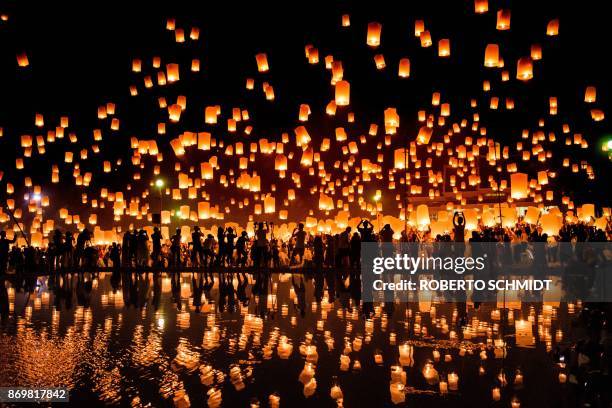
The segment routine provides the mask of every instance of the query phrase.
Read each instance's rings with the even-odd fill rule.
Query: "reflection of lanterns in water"
[[[414,351],[412,346],[406,343],[399,346],[399,361],[402,367],[403,366],[413,366],[414,364],[414,360],[413,353]]]
[[[390,384],[390,387],[391,399],[394,404],[398,404],[406,402],[405,401],[405,385],[401,383],[397,382]]]
[[[432,385],[437,383],[439,380],[439,376],[437,371],[434,367],[432,361],[427,361],[422,369],[422,373],[424,377],[428,384]]]

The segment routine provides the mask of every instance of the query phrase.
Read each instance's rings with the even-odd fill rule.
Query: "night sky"
[[[220,128],[213,135],[227,143],[241,139],[246,143],[261,137],[278,140],[282,132],[293,133],[300,103],[309,103],[313,111],[308,126],[311,136],[332,135],[338,122],[325,116],[325,105],[334,97],[327,70],[320,65],[308,65],[303,47],[310,42],[319,49],[321,61],[328,53],[343,61],[344,77],[351,82],[351,109],[357,116],[354,134],[365,133],[370,122],[382,123],[383,109],[396,106],[402,121],[398,134],[417,135],[416,111],[430,105],[432,91],[440,91],[458,117],[463,108],[469,118],[469,98],[478,97],[482,107],[486,106],[482,91],[482,80],[489,77],[499,83],[499,70],[491,71],[482,66],[485,45],[499,42],[512,81],[496,89],[501,104],[505,95],[514,96],[517,106],[515,111],[479,109],[490,135],[513,146],[523,128],[535,128],[538,118],[547,116],[549,95],[559,97],[559,115],[546,123],[569,121],[574,132],[582,132],[591,145],[578,153],[594,165],[598,179],[586,184],[584,174],[564,178],[563,191],[574,193],[576,201],[587,200],[609,205],[606,174],[611,165],[598,146],[610,132],[609,119],[595,124],[583,99],[586,85],[597,86],[597,107],[610,114],[610,83],[606,52],[610,41],[608,16],[603,11],[604,1],[561,2],[555,1],[489,1],[489,14],[475,15],[473,1],[369,2],[328,1],[322,2],[227,2],[210,7],[207,2],[167,2],[162,5],[111,0],[103,2],[34,2],[21,0],[1,2],[0,13],[8,12],[10,21],[0,23],[0,125],[5,131],[0,146],[5,152],[18,148],[20,134],[38,134],[34,124],[34,113],[44,113],[45,129],[64,115],[70,116],[70,129],[80,137],[74,154],[92,144],[92,129],[101,127],[96,115],[97,106],[115,101],[121,124],[120,132],[106,131],[100,147],[105,160],[123,159],[123,165],[110,174],[103,174],[95,155],[80,163],[83,170],[95,172],[91,186],[52,198],[54,204],[79,203],[81,191],[97,197],[100,186],[121,189],[131,175],[129,137],[155,138],[165,155],[164,173],[172,171],[175,160],[168,141],[184,130],[208,130],[203,122],[204,106],[221,104],[226,117],[233,107],[248,108],[255,128],[252,136],[229,135]],[[166,136],[156,135],[157,122],[167,121],[167,113],[157,107],[158,88],[143,90],[142,78],[131,72],[131,58],[142,58],[145,72],[153,55],[160,55],[163,62],[185,63],[198,56],[203,64],[199,75],[183,75],[178,83],[162,89],[168,100],[187,94],[188,106],[178,126],[168,124]],[[64,183],[50,185],[50,163],[60,163],[62,177],[70,178],[71,166],[62,162],[66,141],[47,146],[47,154],[26,160],[26,171],[39,183],[52,189],[52,193],[66,192]],[[260,92],[245,91],[245,78],[256,77],[256,90],[261,86],[254,55],[266,51],[271,69],[266,79],[274,85],[276,101],[267,102]],[[534,79],[525,84],[515,79],[516,58],[527,55],[532,43],[542,43],[544,60],[535,64]],[[200,41],[175,44],[173,33],[165,29],[166,18],[173,16],[188,36],[190,26],[200,27]],[[382,46],[373,51],[365,45],[367,23],[373,21],[383,23]],[[422,49],[413,33],[415,19],[423,18],[434,39],[434,47]],[[511,31],[495,31],[495,11],[506,6],[512,9]],[[411,79],[397,79],[397,60],[403,56],[411,58]],[[2,162],[5,178],[15,183],[14,154],[4,153]],[[437,39],[451,38],[452,57],[448,59],[437,58]],[[547,21],[560,18],[560,36],[551,38],[545,35]],[[134,192],[143,190],[151,178],[152,159],[145,169],[140,184],[134,183]],[[16,54],[25,50],[31,65],[26,69],[17,69]],[[387,60],[387,70],[376,71],[372,58],[382,52]],[[343,29],[339,24],[343,13],[351,14],[351,28]],[[186,154],[181,160],[198,168],[200,160]],[[139,88],[139,97],[130,97],[128,87],[135,82]],[[315,203],[300,203],[304,208],[317,207]]]

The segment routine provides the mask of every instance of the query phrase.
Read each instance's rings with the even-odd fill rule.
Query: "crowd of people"
[[[145,229],[126,231],[121,241],[106,245],[93,245],[92,234],[88,229],[84,229],[75,236],[70,230],[63,233],[58,229],[52,233],[46,248],[16,245],[17,235],[8,240],[5,230],[0,233],[0,274],[9,270],[38,272],[63,270],[94,269],[98,267],[151,268],[272,268],[306,266],[314,268],[359,268],[361,260],[361,250],[363,242],[394,243],[432,243],[434,250],[439,243],[487,242],[496,244],[502,256],[513,257],[519,252],[513,249],[525,246],[530,242],[546,242],[553,238],[557,242],[606,242],[612,235],[610,227],[605,232],[583,223],[564,224],[556,237],[548,237],[538,226],[520,223],[513,228],[491,227],[481,226],[466,237],[465,219],[462,213],[456,212],[453,219],[453,230],[448,233],[432,236],[431,232],[410,228],[401,231],[399,240],[393,239],[396,233],[388,223],[376,232],[373,223],[364,219],[354,229],[347,227],[338,234],[309,233],[300,222],[289,238],[282,239],[274,235],[274,224],[265,222],[255,223],[251,236],[245,231],[238,233],[232,228],[218,227],[216,235],[203,233],[197,225],[192,228],[190,237],[183,236],[180,227],[171,237],[164,237],[157,226],[150,236]],[[535,253],[541,257],[553,257],[559,255]]]

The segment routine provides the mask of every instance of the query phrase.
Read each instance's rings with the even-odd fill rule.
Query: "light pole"
[[[155,181],[156,188],[157,187],[158,188],[159,196],[159,225],[161,229],[162,220],[163,200],[162,189],[164,185],[164,183],[163,179],[159,178]]]

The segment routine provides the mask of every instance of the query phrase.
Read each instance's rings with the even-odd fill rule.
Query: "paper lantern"
[[[349,14],[345,14],[343,15],[342,16],[342,27],[349,27],[350,25],[350,16]]]
[[[439,57],[446,57],[450,56],[451,53],[450,48],[450,40],[448,39],[440,39],[438,45],[438,53]]]
[[[550,236],[557,236],[562,226],[562,217],[550,212],[546,214],[543,214],[540,219],[540,224],[542,228],[542,232]]]
[[[488,1],[489,0],[474,0],[475,13],[482,14],[487,13],[489,8]]]
[[[197,205],[197,211],[198,219],[203,220],[210,218],[210,203],[206,201],[199,201]]]
[[[392,107],[385,109],[384,114],[384,119],[385,127],[390,127],[394,128],[399,127],[400,123],[400,119],[396,108],[390,108]]]
[[[511,197],[514,199],[520,199],[528,197],[529,193],[528,175],[524,173],[514,173],[510,175],[511,179]]]
[[[377,47],[380,45],[380,41],[382,26],[380,23],[374,22],[368,23],[367,36],[367,45],[373,47]]]
[[[523,81],[527,81],[533,78],[533,63],[531,57],[523,57],[518,59],[517,66],[517,79]]]
[[[601,121],[605,119],[605,114],[603,110],[597,109],[593,109],[590,111],[593,121],[597,122]]]
[[[409,153],[408,149],[400,148],[399,149],[395,149],[394,154],[394,168],[397,169],[406,169],[409,161],[408,159],[408,155]]]
[[[533,44],[531,47],[531,50],[530,55],[532,59],[532,60],[536,61],[537,60],[541,60],[542,58],[542,49],[541,45],[537,44]]]
[[[345,106],[349,105],[350,99],[350,85],[348,81],[343,81],[336,82],[335,89],[335,102],[337,106]]]
[[[428,144],[433,133],[433,129],[430,128],[426,126],[422,126],[419,130],[417,137],[417,142],[420,144]]]
[[[585,204],[583,205],[578,210],[578,216],[581,221],[585,221],[586,222],[591,221],[591,219],[595,219],[595,208],[594,204]]]
[[[399,62],[399,71],[398,73],[399,77],[404,78],[408,78],[410,75],[410,60],[407,58],[401,58]]]
[[[498,67],[500,58],[499,57],[499,46],[496,44],[488,44],[485,50],[484,65],[486,67]]]
[[[168,107],[169,120],[172,122],[177,122],[181,119],[180,118],[182,112],[182,108],[181,106],[177,104],[173,104]]]
[[[500,9],[497,13],[497,21],[496,28],[499,30],[509,30],[510,28],[511,11],[508,9]]]
[[[429,225],[430,223],[430,219],[428,206],[425,204],[421,204],[417,206],[416,213],[416,221],[418,226],[422,229]]]
[[[426,30],[422,32],[421,33],[419,37],[421,45],[422,48],[430,47],[432,44],[432,40],[430,32]]]
[[[267,72],[269,69],[268,61],[267,59],[267,55],[264,53],[260,53],[256,55],[256,60],[259,73],[260,72]]]
[[[179,70],[179,65],[175,63],[171,63],[166,65],[166,75],[169,83],[171,83],[179,80],[180,79]]]
[[[375,62],[376,68],[380,70],[385,68],[386,67],[386,63],[384,57],[384,55],[380,54],[378,54],[374,56],[374,60]]]
[[[552,19],[547,25],[546,34],[549,36],[554,36],[558,35],[559,31],[559,20],[557,19]]]
[[[286,156],[281,154],[275,157],[275,170],[282,171],[286,171],[288,167],[288,161]]]
[[[264,200],[264,213],[268,214],[276,212],[275,211],[275,198],[271,196],[267,196]]]
[[[17,62],[19,67],[27,67],[29,64],[29,60],[27,54],[24,52],[17,55]]]
[[[585,95],[584,100],[587,103],[591,103],[596,102],[596,87],[592,86],[588,86],[585,91]]]
[[[420,37],[421,33],[425,30],[425,26],[424,21],[419,19],[420,20],[415,20],[415,29],[414,31],[415,37]]]
[[[527,208],[525,215],[523,219],[525,223],[532,224],[537,224],[539,216],[540,216],[540,209],[536,207],[531,206]]]

